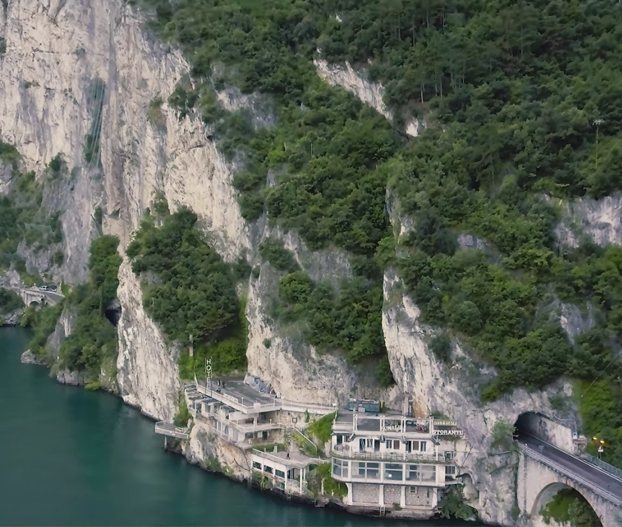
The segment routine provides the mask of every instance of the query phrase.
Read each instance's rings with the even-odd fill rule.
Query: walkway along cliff
[[[144,14],[121,0],[10,0],[0,3],[0,35],[5,49],[0,55],[0,139],[18,149],[22,172],[34,171],[44,186],[42,204],[59,215],[63,233],[63,263],[51,265],[24,250],[29,274],[37,272],[73,287],[87,280],[90,242],[103,234],[117,236],[122,260],[118,275],[118,352],[114,390],[126,401],[157,421],[156,432],[178,442],[189,461],[256,484],[312,499],[336,501],[353,511],[422,518],[439,513],[443,494],[455,488],[482,521],[502,525],[535,525],[541,510],[560,487],[576,488],[588,501],[605,526],[622,515],[621,477],[585,461],[574,406],[561,415],[550,402],[553,396],[571,397],[572,384],[561,380],[542,391],[518,388],[490,403],[481,403],[473,379],[491,374],[490,369],[472,360],[457,341],[450,344],[457,362],[450,368],[430,350],[429,343],[440,331],[422,322],[420,309],[408,295],[398,270],[389,266],[383,273],[382,333],[395,385],[384,389],[362,368],[353,368],[341,354],[324,354],[275,322],[272,301],[280,275],[259,253],[263,241],[277,238],[314,282],[334,282],[353,273],[348,255],[339,247],[312,251],[297,233],[270,224],[264,215],[250,223],[243,218],[232,179],[241,168],[238,159],[229,160],[197,114],[191,111],[182,117],[167,102],[180,81],[189,79],[190,67],[179,50],[158,41],[145,24]],[[159,199],[173,212],[185,206],[193,210],[209,244],[227,264],[243,260],[254,270],[242,285],[247,325],[247,378],[182,381],[178,363],[181,348],[170,342],[142,306],[143,291],[125,251],[149,208]],[[585,221],[599,244],[620,243],[620,218],[608,212],[620,209],[621,197],[614,196],[602,201],[583,200],[568,206],[567,214]],[[383,89],[352,69],[318,62],[319,74],[329,83],[342,84],[367,103],[376,104]],[[261,96],[227,88],[218,92],[218,100],[229,111],[246,108],[259,128],[274,121]],[[537,422],[534,435],[544,441],[542,450],[529,441],[514,441],[510,430],[525,414]],[[409,219],[401,215],[395,197],[388,191],[386,207],[397,238],[410,232]],[[47,345],[55,347],[73,331],[73,314],[66,309]],[[52,184],[44,181],[50,162],[60,153],[67,166],[66,175]],[[309,428],[325,418],[329,433],[310,437]],[[564,318],[567,333],[578,333],[581,316]],[[191,423],[174,423],[182,402],[188,409]],[[559,229],[560,243],[572,244],[570,230]],[[424,123],[405,125],[411,138]],[[364,401],[383,402],[383,408],[366,408]],[[461,238],[464,247],[480,241]],[[253,384],[271,387],[262,392]]]

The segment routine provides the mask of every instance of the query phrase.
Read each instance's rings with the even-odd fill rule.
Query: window
[[[451,460],[455,458],[456,452],[454,451],[445,451],[445,459],[447,460]]]
[[[425,441],[412,441],[412,451],[415,452],[419,451],[422,452],[426,452],[427,448],[427,442]]]
[[[384,474],[385,479],[400,481],[402,481],[403,477],[403,465],[395,463],[385,463],[385,467]]]
[[[285,473],[283,471],[276,469],[275,471],[275,475],[278,477],[284,478],[285,477]]]
[[[253,468],[256,469],[257,469],[261,470],[262,466],[261,463],[254,461],[253,464]]]
[[[421,476],[418,465],[408,465],[407,469],[406,480],[409,481],[419,481]]]
[[[337,459],[333,459],[333,475],[346,478],[348,477],[349,467],[349,461],[345,461]]]
[[[358,478],[379,479],[379,463],[375,462],[353,462],[352,469],[352,478]],[[344,477],[346,477],[347,473],[348,467],[344,467],[343,470],[345,472]]]
[[[386,449],[389,450],[399,450],[400,448],[400,441],[398,440],[393,440],[389,439],[387,440],[386,441]]]
[[[454,466],[446,466],[445,469],[445,481],[450,481],[454,480],[456,472],[456,467]]]
[[[269,466],[264,466],[264,472],[272,474],[273,472],[273,468]]]
[[[420,465],[421,477],[421,481],[427,482],[431,482],[436,480],[436,465]]]
[[[370,479],[379,479],[380,475],[380,464],[377,462],[368,462],[367,465],[367,478]]]
[[[373,438],[367,438],[366,441],[366,447],[370,448],[373,447]]]

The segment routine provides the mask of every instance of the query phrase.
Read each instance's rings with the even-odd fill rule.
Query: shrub
[[[332,425],[335,418],[336,413],[332,413],[322,417],[312,422],[308,427],[308,431],[311,435],[315,437],[323,444],[324,444],[330,440],[332,432]]]
[[[449,362],[451,359],[452,350],[451,345],[451,340],[447,334],[443,333],[433,337],[430,342],[429,348],[437,359],[443,362]]]
[[[184,397],[182,396],[180,399],[179,409],[177,413],[174,418],[174,422],[175,426],[182,427],[186,427],[191,417]]]
[[[10,313],[24,306],[24,305],[19,295],[13,291],[5,289],[0,287],[0,315],[5,315]]]
[[[463,485],[455,485],[448,488],[444,491],[439,503],[442,518],[450,519],[469,520],[477,516],[477,511],[472,507],[465,503],[463,492]]]
[[[299,267],[292,253],[284,247],[283,242],[275,239],[268,239],[260,244],[259,250],[263,259],[266,260],[274,267],[278,270],[293,273],[299,270]]]

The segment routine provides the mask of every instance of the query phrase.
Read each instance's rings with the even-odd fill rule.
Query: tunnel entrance
[[[122,310],[120,303],[116,300],[109,305],[105,308],[104,314],[107,320],[115,327],[117,327],[121,316]]]
[[[538,423],[540,419],[544,417],[534,412],[527,412],[520,415],[519,416],[514,425],[515,429],[515,433],[514,437],[519,440],[524,439],[529,436],[539,437],[538,432]]]
[[[541,516],[547,525],[553,520],[558,523],[571,525],[573,527],[603,527],[602,523],[594,510],[587,500],[576,490],[560,483],[554,483],[544,488],[541,492],[536,501],[534,513]]]
[[[575,443],[576,435],[575,427],[571,420],[562,421],[558,419],[554,420],[542,414],[534,412],[525,412],[518,417],[515,423],[515,439],[525,443],[536,441],[544,442],[564,451],[572,454],[576,453],[577,447]]]

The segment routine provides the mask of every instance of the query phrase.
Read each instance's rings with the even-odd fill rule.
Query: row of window
[[[384,480],[433,482],[436,481],[436,465],[419,465],[395,463],[386,463],[382,464],[378,462],[353,461],[351,477],[354,479],[380,479],[381,471],[384,470]],[[344,478],[348,478],[349,470],[349,461],[337,459],[333,459],[333,475]],[[456,466],[445,466],[445,480],[452,479],[456,473]]]
[[[410,440],[405,442],[405,452],[427,452],[427,441]],[[361,450],[373,448],[379,449],[380,441],[373,438],[361,438],[359,444]],[[387,439],[385,442],[385,450],[401,450],[401,440],[395,439]],[[339,437],[337,443],[340,444]]]
[[[252,467],[257,470],[262,470],[266,473],[271,474],[273,473],[273,468],[268,465],[264,465],[262,468],[262,464],[256,461],[254,461]],[[279,469],[275,469],[274,474],[278,477],[285,478],[285,473]]]

